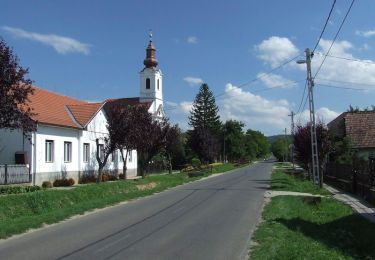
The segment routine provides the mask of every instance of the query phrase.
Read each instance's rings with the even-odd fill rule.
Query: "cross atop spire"
[[[152,33],[152,29],[149,29],[149,39],[151,43],[152,41],[152,35],[153,37]]]
[[[152,42],[152,30],[150,30],[149,33],[149,43],[146,50],[146,59],[144,60],[144,64],[146,68],[155,68],[158,64],[158,60],[157,62],[156,56],[155,54],[156,50]]]

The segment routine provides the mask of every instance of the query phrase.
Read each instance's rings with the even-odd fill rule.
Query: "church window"
[[[150,89],[150,80],[148,77],[146,80],[146,89]]]
[[[157,88],[159,91],[159,80],[158,78],[157,84]]]

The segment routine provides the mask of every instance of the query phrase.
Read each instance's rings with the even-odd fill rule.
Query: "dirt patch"
[[[156,184],[158,183],[153,182],[146,184],[142,184],[136,185],[137,189],[140,191],[141,191],[154,188],[158,185]]]

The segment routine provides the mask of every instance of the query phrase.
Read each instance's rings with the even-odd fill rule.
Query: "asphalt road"
[[[249,245],[250,234],[254,229],[260,216],[264,193],[269,182],[273,162],[261,162],[254,165],[215,177],[177,187],[155,195],[113,207],[67,221],[33,232],[6,240],[0,241],[0,259],[195,259],[247,259],[247,253]]]

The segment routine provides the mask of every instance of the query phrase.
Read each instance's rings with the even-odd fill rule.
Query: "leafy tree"
[[[194,152],[200,159],[202,161],[206,163],[214,161],[218,154],[219,149],[219,145],[218,140],[207,128],[202,128],[200,127],[195,129],[188,132],[188,144]]]
[[[180,145],[180,140],[179,138],[180,134],[180,130],[177,125],[172,126],[166,125],[165,134],[165,146],[164,148],[168,163],[168,168],[170,175],[172,172],[172,155],[179,149]]]
[[[335,162],[342,164],[353,164],[357,156],[357,149],[354,149],[350,137],[345,137],[343,138],[338,138],[334,140],[333,149],[333,153],[330,155]]]
[[[310,125],[308,122],[305,126],[297,125],[294,135],[294,152],[296,161],[300,164],[300,166],[307,170],[309,169],[309,165],[311,162],[312,155],[311,154],[312,151],[311,144]],[[320,122],[316,124],[316,129],[318,152],[319,160],[319,164],[321,167],[326,156],[331,149],[331,144],[329,135],[327,127],[322,123]]]
[[[136,141],[139,134],[137,127],[139,124],[139,119],[143,117],[150,117],[146,107],[146,109],[139,106],[132,106],[123,104],[120,102],[115,101],[107,103],[105,108],[108,120],[107,128],[110,134],[110,137],[115,146],[120,152],[123,163],[123,173],[125,180],[127,177],[126,173],[127,171],[127,160],[129,152],[136,149]]]
[[[273,154],[279,161],[285,161],[288,155],[288,149],[290,142],[289,140],[283,137],[281,137],[279,138],[271,144],[271,150]]]
[[[251,159],[265,157],[269,152],[269,143],[267,137],[265,137],[263,133],[249,129],[248,129],[246,133],[245,140],[246,153]]]
[[[231,161],[240,160],[244,158],[246,154],[245,145],[245,138],[243,130],[244,124],[242,122],[234,120],[227,120],[223,126],[224,138],[224,140],[226,148],[226,154],[229,160]]]
[[[189,135],[189,144],[194,152],[203,160],[207,162],[213,161],[216,156],[218,156],[220,147],[219,142],[220,131],[221,127],[220,118],[218,114],[218,108],[215,102],[215,98],[208,85],[203,83],[198,93],[195,98],[189,119],[189,125],[193,127],[192,131]]]
[[[110,153],[111,155],[116,148],[114,141],[113,143],[110,137],[105,136],[105,137],[100,138],[96,138],[96,157],[99,167],[98,172],[97,183],[98,183],[102,182],[103,170],[108,160]]]
[[[171,158],[172,162],[172,167],[176,169],[180,168],[185,164],[186,164],[188,160],[187,153],[187,149],[189,149],[187,145],[187,136],[179,127],[178,130],[178,136],[177,136],[175,145],[172,148]]]
[[[8,47],[2,38],[0,38],[0,128],[15,129],[22,129],[25,135],[36,130],[36,125],[32,118],[35,115],[30,107],[28,106],[29,96],[33,94],[32,81],[25,76],[28,74],[28,69],[25,69],[20,66],[18,58],[14,55],[12,49]]]

